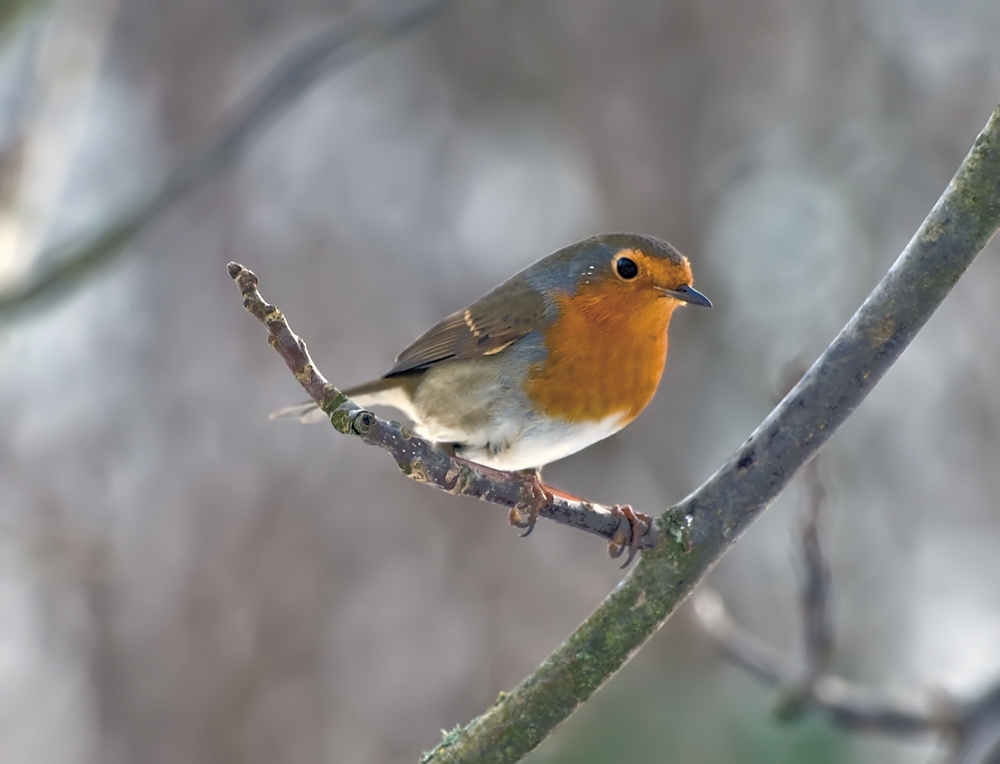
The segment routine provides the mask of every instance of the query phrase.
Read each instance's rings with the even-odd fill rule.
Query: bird
[[[451,314],[432,326],[399,354],[393,366],[380,378],[342,391],[360,406],[385,405],[399,410],[413,422],[415,432],[458,458],[504,471],[533,473],[543,496],[554,489],[541,483],[541,467],[570,455],[620,431],[640,414],[656,393],[667,359],[667,330],[675,309],[686,304],[711,307],[710,299],[694,289],[690,261],[665,240],[633,233],[610,233],[584,239],[536,261],[466,307]],[[312,402],[275,411],[270,417],[321,421],[326,415]],[[526,525],[512,509],[511,523],[531,530],[538,513],[535,509]]]

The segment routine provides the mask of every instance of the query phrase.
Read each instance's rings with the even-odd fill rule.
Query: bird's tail
[[[297,419],[301,422],[307,424],[317,423],[326,419],[326,415],[314,401],[308,401],[276,410],[269,413],[269,419],[273,420],[278,419]]]
[[[411,380],[407,374],[392,377],[378,379],[341,391],[360,406],[387,405],[406,411],[410,391],[406,389],[416,380]],[[326,415],[314,401],[309,401],[276,410],[269,415],[269,419],[297,419],[303,423],[309,424],[325,421]]]

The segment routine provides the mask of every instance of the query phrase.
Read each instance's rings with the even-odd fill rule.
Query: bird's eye
[[[622,257],[617,260],[616,268],[618,275],[627,280],[634,278],[638,273],[638,267],[634,261],[626,257]]]

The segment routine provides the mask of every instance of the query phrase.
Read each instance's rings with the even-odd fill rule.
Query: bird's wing
[[[386,377],[425,368],[446,360],[465,359],[494,355],[544,324],[546,316],[545,300],[537,290],[529,286],[522,274],[518,274],[464,309],[448,316],[425,332],[399,355]]]

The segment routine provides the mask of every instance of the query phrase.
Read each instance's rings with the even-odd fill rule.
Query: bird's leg
[[[515,527],[527,529],[521,536],[526,537],[532,532],[541,509],[547,504],[553,501],[553,496],[558,495],[569,500],[581,501],[573,496],[544,484],[541,478],[541,468],[530,468],[509,473],[527,477],[527,485],[523,487],[517,504],[509,510],[508,517],[509,523]],[[459,456],[460,450],[458,446],[450,444],[437,444],[443,451],[457,461],[465,463],[475,468],[481,468],[483,466]],[[528,522],[523,522],[521,512],[526,510],[528,514]]]
[[[629,523],[630,531],[628,549],[628,557],[621,567],[626,568],[634,558],[638,550],[641,537],[650,530],[652,523],[652,518],[645,514],[636,512],[628,505],[614,505],[611,509],[611,513],[624,519]],[[608,545],[608,551],[610,556],[615,559],[621,556],[626,548],[625,543],[626,537],[619,521],[619,527],[614,536]]]
[[[526,487],[527,501],[519,500],[518,504],[511,508],[508,515],[509,522],[512,526],[528,529],[521,535],[526,538],[533,530],[541,508],[552,501],[554,494],[553,489],[542,482],[540,468],[518,471],[529,479]],[[521,511],[522,507],[528,510],[528,522],[523,522]]]

